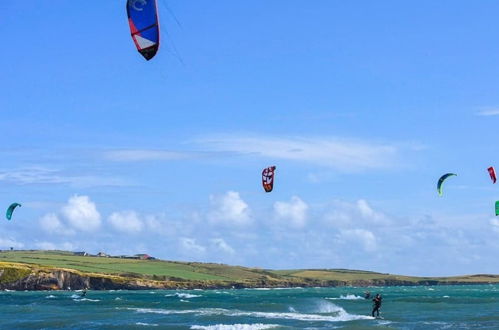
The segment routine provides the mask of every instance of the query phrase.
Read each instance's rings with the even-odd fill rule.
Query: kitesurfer
[[[380,294],[376,294],[375,298],[373,300],[373,305],[372,316],[375,317],[375,312],[377,313],[376,317],[379,317],[379,311],[381,307],[382,303],[382,298]]]
[[[370,299],[371,294],[370,291],[366,291],[364,294],[364,298],[366,299]]]
[[[81,298],[85,297],[87,293],[87,289],[85,289],[87,288],[83,289],[82,294],[81,292],[80,298]]]

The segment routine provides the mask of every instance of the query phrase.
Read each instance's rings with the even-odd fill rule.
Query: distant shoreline
[[[166,261],[155,259],[144,260],[139,258],[117,258],[77,255],[72,252],[31,250],[33,251],[0,251],[0,290],[22,291],[27,290],[78,290],[86,288],[93,290],[113,290],[182,289],[235,289],[317,287],[349,287],[415,286],[498,284],[499,275],[485,274],[445,277],[416,277],[356,270],[336,269],[268,270],[209,263],[183,262]]]

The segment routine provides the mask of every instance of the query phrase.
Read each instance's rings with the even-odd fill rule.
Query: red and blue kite
[[[157,6],[156,0],[127,0],[127,14],[132,38],[138,50],[145,59],[149,60],[154,57],[158,50],[159,46],[159,28]]]

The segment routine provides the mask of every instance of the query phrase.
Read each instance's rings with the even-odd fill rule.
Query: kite
[[[495,211],[497,217],[499,214],[499,201],[496,201],[495,206]]]
[[[275,166],[271,166],[264,169],[262,173],[262,184],[265,191],[266,192],[270,192],[273,190],[274,178],[275,171],[276,167]]]
[[[444,181],[451,176],[457,176],[457,174],[451,173],[446,173],[448,174],[444,174],[438,181],[437,185],[437,189],[439,196],[442,196],[442,186]]]
[[[496,182],[496,175],[494,167],[493,168],[492,166],[488,168],[488,171],[492,181],[493,181],[494,185]]]
[[[127,0],[127,5],[126,5],[128,20],[132,38],[140,54],[147,60],[152,59],[157,53],[159,46],[159,35],[160,35],[156,0]]]
[[[6,218],[10,221],[15,208],[19,206],[20,208],[21,204],[17,203],[12,203],[8,208],[6,212]]]

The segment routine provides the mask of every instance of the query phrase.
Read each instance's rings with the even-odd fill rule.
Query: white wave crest
[[[272,319],[298,320],[301,321],[319,321],[332,322],[347,321],[365,319],[374,319],[370,316],[358,315],[353,315],[348,313],[342,308],[331,303],[327,303],[330,305],[324,304],[319,309],[319,314],[293,313],[287,312],[283,313],[279,312],[264,312],[250,311],[230,310],[219,308],[205,308],[190,310],[173,310],[161,309],[139,308],[129,308],[129,310],[133,310],[139,313],[174,314],[194,314],[204,316],[216,315],[253,317],[257,318]],[[334,315],[322,315],[324,314],[336,314]]]
[[[393,323],[393,322],[386,320],[379,320],[378,319],[377,324],[382,325],[388,325],[392,323]]]
[[[366,299],[363,297],[352,294],[348,294],[346,295],[341,295],[340,297],[330,298],[326,298],[324,299],[333,300],[355,300]]]
[[[336,321],[348,321],[362,319],[374,319],[370,316],[358,315],[353,315],[346,312],[343,308],[325,300],[318,301],[318,306],[317,313],[324,314],[335,314],[332,316],[338,320]]]
[[[134,324],[141,326],[149,326],[156,327],[160,325],[156,324],[152,324],[141,322],[137,322]]]
[[[176,296],[180,298],[187,299],[201,297],[201,295],[190,294],[186,293],[176,293]]]
[[[265,324],[260,323],[256,324],[231,324],[229,325],[221,324],[205,326],[197,325],[193,325],[190,329],[213,330],[259,330],[268,329],[272,328],[279,327],[279,325],[271,324]]]
[[[254,290],[261,291],[278,290],[287,290],[304,289],[301,287],[277,287],[269,288],[263,287],[260,287],[256,288],[246,288],[243,290]]]
[[[75,301],[87,301],[94,302],[98,302],[101,300],[97,299],[91,299],[87,298],[84,298],[80,299],[72,299]]]
[[[49,296],[44,297],[48,299],[52,299],[57,298],[53,295],[49,295]]]
[[[175,293],[173,294],[168,294],[164,296],[167,297],[177,297],[183,299],[187,299],[201,297],[201,295],[190,294],[188,293]]]

